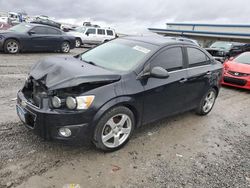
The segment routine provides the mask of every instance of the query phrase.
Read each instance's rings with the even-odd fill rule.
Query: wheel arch
[[[81,37],[75,37],[75,40],[79,39],[82,45],[82,41]]]
[[[20,47],[20,50],[24,49],[23,48],[23,46],[18,38],[14,37],[8,37],[10,38],[6,38],[4,41],[3,46],[5,46],[6,42],[9,40],[15,40],[19,43]]]
[[[94,130],[96,125],[101,118],[102,118],[105,113],[109,111],[109,110],[118,106],[122,106],[126,107],[130,110],[131,110],[134,115],[135,119],[135,127],[139,127],[141,124],[141,118],[142,116],[140,112],[142,107],[136,105],[135,100],[131,97],[120,97],[111,100],[103,105],[97,112],[94,117],[92,123],[93,130]]]
[[[216,93],[216,98],[218,96],[219,92],[219,87],[215,85],[211,87],[214,89],[215,89]]]

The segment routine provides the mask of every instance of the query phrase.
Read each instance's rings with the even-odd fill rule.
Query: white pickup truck
[[[78,27],[75,31],[71,31],[67,33],[76,37],[76,48],[81,47],[81,45],[88,44],[100,44],[108,41],[115,38],[116,36],[114,29],[107,28],[91,27]]]

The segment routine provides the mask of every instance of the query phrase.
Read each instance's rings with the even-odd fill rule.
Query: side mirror
[[[141,72],[137,77],[138,80],[151,77],[156,78],[162,79],[164,78],[168,78],[169,76],[169,75],[168,71],[161,67],[153,67],[150,71],[150,66],[148,63],[148,66],[143,69],[145,70]]]
[[[86,32],[86,35],[89,36],[89,34],[90,33]]]
[[[169,76],[169,75],[168,71],[161,67],[153,67],[150,72],[150,76],[156,78],[161,78],[159,79],[163,78],[161,79],[165,78],[168,78]]]
[[[28,34],[31,35],[35,34],[35,31],[29,31]]]

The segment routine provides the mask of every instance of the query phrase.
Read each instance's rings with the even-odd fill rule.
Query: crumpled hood
[[[31,70],[30,74],[35,80],[39,80],[44,79],[45,86],[50,90],[60,89],[62,88],[73,87],[85,83],[97,82],[101,82],[118,81],[121,77],[120,75],[108,70],[92,65],[88,64],[77,59],[71,56],[67,56],[61,57],[56,56],[54,57],[48,57],[34,65]]]

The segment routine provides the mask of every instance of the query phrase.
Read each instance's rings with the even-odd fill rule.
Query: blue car
[[[65,34],[64,32],[57,28],[45,25],[37,24],[26,23],[22,23],[7,30],[0,33],[0,51],[4,51],[5,53],[14,54],[25,51],[59,51],[63,53],[67,53],[75,47],[75,37],[70,36]]]

